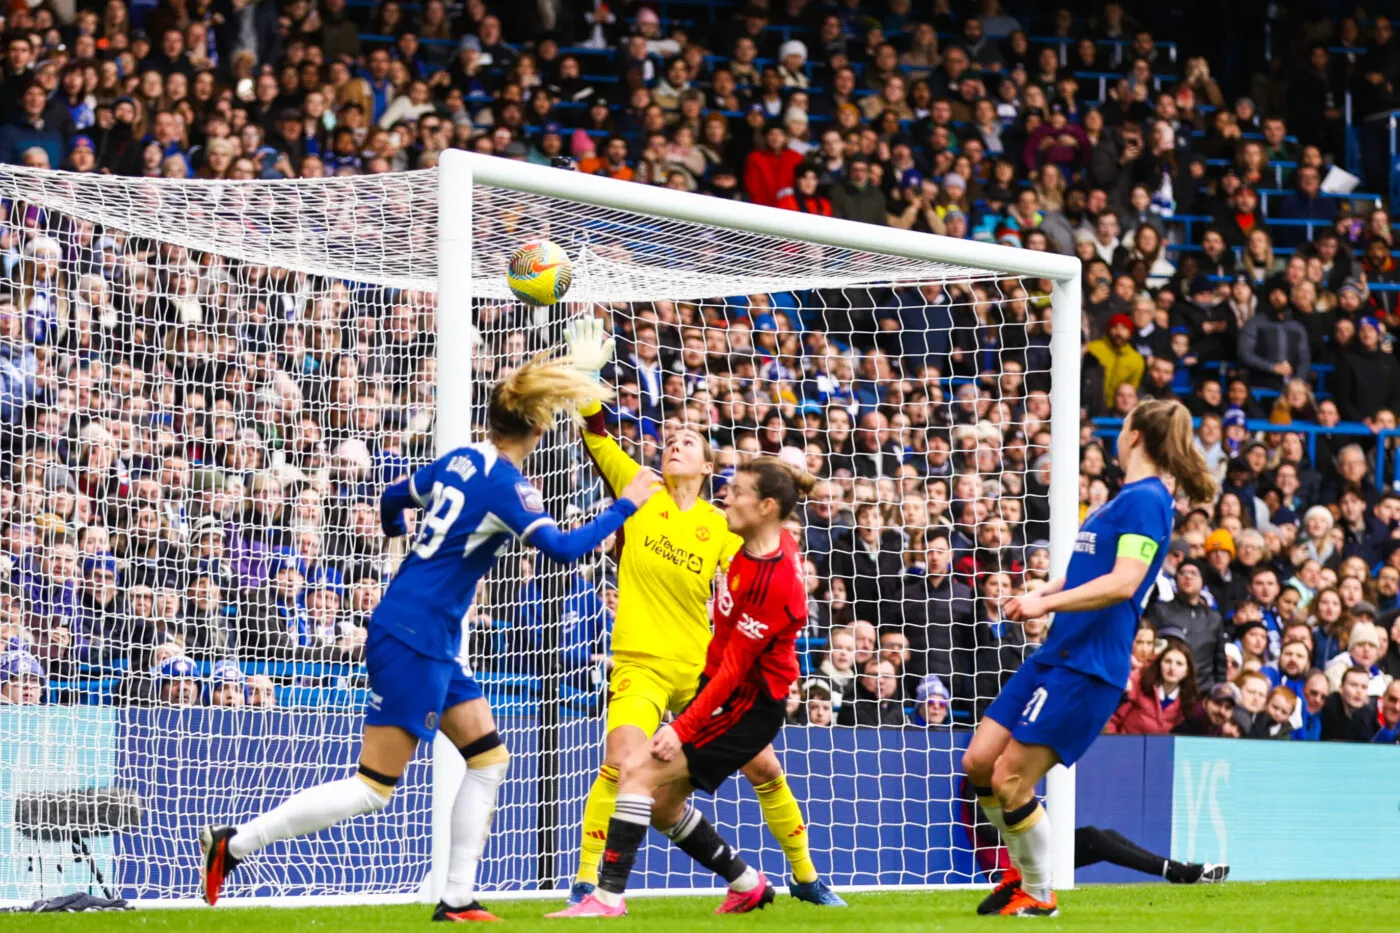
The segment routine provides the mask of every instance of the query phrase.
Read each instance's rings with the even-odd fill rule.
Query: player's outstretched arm
[[[563,532],[552,521],[536,522],[523,533],[521,537],[551,560],[560,563],[572,563],[594,549],[610,535],[617,531],[660,486],[659,476],[648,469],[639,469],[618,500],[591,522],[571,531]]]
[[[601,402],[594,400],[580,406],[579,413],[583,420],[582,439],[603,478],[614,492],[622,490],[641,466],[624,452],[607,431],[605,415]],[[565,341],[568,353],[577,369],[597,380],[602,369],[612,360],[614,352],[614,339],[606,335],[601,319],[591,317],[573,320],[565,328]]]
[[[630,457],[608,433],[604,411],[600,402],[592,401],[580,407],[579,413],[583,420],[581,435],[586,448],[599,472],[611,490],[615,493],[625,487],[642,467]]]

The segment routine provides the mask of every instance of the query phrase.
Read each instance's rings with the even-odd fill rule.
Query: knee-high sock
[[[390,800],[393,788],[376,783],[371,784],[362,775],[303,789],[272,810],[238,827],[236,833],[228,842],[229,852],[235,859],[242,859],[274,842],[313,833],[353,816],[383,809]]]
[[[681,817],[676,824],[661,831],[696,862],[723,878],[736,891],[751,891],[757,884],[757,875],[699,811],[688,803]]]
[[[596,885],[599,879],[599,866],[606,844],[609,826],[617,800],[618,769],[607,765],[602,765],[591,787],[585,804],[578,871],[574,880]]]
[[[1077,827],[1075,835],[1075,864],[1077,868],[1105,861],[1158,877],[1165,876],[1169,860],[1144,849],[1113,830],[1103,830],[1096,827]]]
[[[816,881],[818,874],[811,857],[807,829],[800,807],[784,776],[779,777],[762,785],[754,785],[763,815],[769,830],[782,847],[791,866],[795,880],[802,883]]]
[[[600,874],[600,879],[595,895],[605,903],[614,906],[620,901],[624,892],[640,846],[644,840],[650,823],[653,798],[637,794],[619,794],[613,816],[609,822],[604,862]]]
[[[978,802],[987,820],[998,833],[1006,847],[1013,867],[1021,871],[1022,841],[1020,837],[1015,837],[1008,831],[1000,800],[989,788],[974,787]]]
[[[467,761],[467,770],[455,798],[451,818],[450,847],[443,902],[453,907],[465,907],[475,899],[475,888],[478,868],[490,830],[499,788],[509,769],[509,757],[504,746],[498,746]]]
[[[1052,887],[1052,843],[1049,817],[1043,806],[1033,799],[1028,805],[1003,815],[1007,823],[1007,838],[1017,837],[1022,847],[1020,871],[1022,875],[1022,886],[1031,896],[1041,901],[1048,900]]]

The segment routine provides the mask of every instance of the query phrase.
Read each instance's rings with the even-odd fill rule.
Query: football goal
[[[1078,522],[1080,271],[1076,258],[878,227],[449,150],[434,171],[304,181],[203,183],[0,168],[0,444],[0,637],[0,903],[92,889],[151,903],[195,903],[199,826],[245,820],[302,787],[352,772],[367,692],[362,656],[365,626],[406,547],[379,535],[376,495],[386,483],[447,449],[484,439],[485,402],[494,380],[538,351],[559,345],[570,317],[598,315],[618,339],[607,424],[630,455],[654,463],[668,429],[701,429],[716,450],[715,496],[735,463],[758,452],[801,456],[823,480],[794,527],[808,560],[810,621],[778,754],[803,807],[817,869],[837,887],[943,886],[984,882],[993,857],[959,773],[961,752],[983,710],[1045,628],[1002,620],[1000,601],[1067,565]],[[601,760],[617,558],[608,548],[564,568],[517,546],[504,553],[463,624],[463,639],[513,756],[481,874],[484,897],[562,895],[576,869],[583,801]],[[234,876],[221,903],[354,903],[435,900],[444,869],[448,811],[464,766],[447,743],[422,749],[386,811],[261,852]],[[571,423],[557,425],[526,467],[561,523],[591,515],[608,497]],[[573,287],[553,308],[523,306],[506,287],[506,261],[523,241],[554,240],[573,261]],[[771,878],[789,874],[750,787],[739,779],[699,806]],[[633,876],[638,890],[675,893],[718,886],[653,836]],[[1046,782],[1057,837],[1057,887],[1073,882],[1074,776],[1058,767]]]

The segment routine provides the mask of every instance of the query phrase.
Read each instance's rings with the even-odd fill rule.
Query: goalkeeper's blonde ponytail
[[[521,437],[532,433],[537,428],[550,428],[561,412],[574,410],[590,400],[610,401],[614,396],[614,391],[575,369],[571,355],[549,358],[549,351],[544,351],[498,382],[492,389],[488,410],[488,428],[493,435],[500,437]]]

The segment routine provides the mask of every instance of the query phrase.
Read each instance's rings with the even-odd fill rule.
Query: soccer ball
[[[572,263],[562,248],[549,240],[539,240],[526,243],[517,249],[512,256],[508,267],[507,278],[510,289],[517,298],[531,306],[549,306],[560,300],[569,289],[572,278]]]

